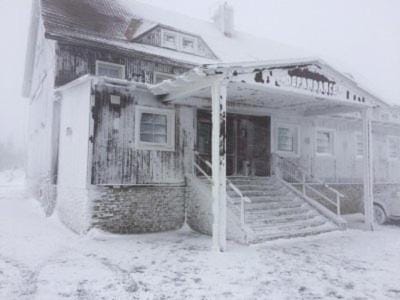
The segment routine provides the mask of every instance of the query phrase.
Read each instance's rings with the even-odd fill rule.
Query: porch
[[[353,81],[319,61],[280,62],[206,66],[192,70],[172,81],[166,81],[152,88],[152,92],[166,103],[194,106],[201,110],[211,112],[198,114],[198,132],[196,153],[199,160],[194,162],[197,171],[210,179],[213,203],[213,222],[212,231],[214,248],[224,252],[226,245],[227,221],[227,208],[231,199],[229,190],[240,198],[241,215],[241,225],[244,226],[245,207],[249,200],[240,189],[227,179],[227,175],[256,176],[268,176],[274,173],[285,186],[306,199],[308,190],[336,206],[338,216],[340,213],[340,199],[343,195],[302,170],[300,166],[293,166],[290,161],[281,157],[272,151],[271,128],[271,116],[283,115],[288,118],[298,116],[309,118],[325,115],[351,114],[356,118],[362,119],[363,126],[364,176],[364,194],[365,222],[369,228],[373,228],[372,158],[371,119],[371,112],[376,103],[375,97],[360,87]],[[241,139],[240,123],[247,118],[253,118],[252,125],[265,121],[261,131],[253,128],[253,139],[250,143]],[[335,198],[328,197],[309,183],[316,181],[333,193]],[[207,120],[209,125],[199,124],[199,120]],[[317,210],[321,211],[325,208],[314,205]],[[207,134],[203,133],[203,127],[207,127]],[[207,143],[201,141],[208,138],[211,142]],[[248,148],[257,149],[254,153]]]

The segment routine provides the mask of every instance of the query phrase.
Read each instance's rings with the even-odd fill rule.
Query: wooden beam
[[[364,181],[364,210],[365,222],[369,230],[374,230],[374,221],[373,204],[374,200],[373,189],[373,161],[372,138],[372,108],[362,110],[363,130],[363,147],[364,145],[363,159],[364,173],[363,171],[364,178],[363,183]]]
[[[226,109],[227,85],[219,79],[218,81],[214,82],[211,88],[212,98],[212,179],[213,183],[212,187],[213,203],[213,246],[214,250],[221,252],[226,251],[226,211],[227,207],[226,194]]]
[[[190,96],[197,91],[201,90],[205,88],[211,87],[215,81],[220,81],[221,76],[209,76],[198,80],[198,81],[190,83],[183,84],[183,83],[179,86],[170,87],[172,88],[163,100],[163,102],[172,102],[175,100]]]

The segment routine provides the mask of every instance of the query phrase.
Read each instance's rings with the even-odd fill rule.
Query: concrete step
[[[307,220],[300,220],[292,222],[290,222],[282,224],[267,224],[264,226],[260,227],[260,226],[253,229],[249,223],[249,225],[253,230],[256,234],[261,234],[261,235],[265,232],[272,232],[276,233],[283,232],[292,232],[304,229],[305,228],[309,228],[321,226],[327,223],[331,223],[329,221],[323,217],[318,215],[311,218]]]
[[[245,217],[250,219],[253,218],[259,218],[264,216],[266,218],[271,218],[283,216],[290,216],[300,214],[302,214],[310,211],[310,208],[305,204],[300,207],[290,208],[284,208],[272,210],[262,210],[246,211],[246,213]]]
[[[269,211],[284,209],[293,208],[291,209],[297,208],[301,208],[303,204],[303,202],[299,201],[279,201],[275,202],[269,202],[271,203],[266,202],[262,202],[256,203],[246,204],[245,209],[246,209],[246,213],[249,212],[261,210],[271,210]]]
[[[246,191],[240,190],[244,196],[251,198],[254,197],[260,197],[264,196],[269,197],[273,197],[290,196],[294,195],[287,191],[273,191],[275,192],[258,190]],[[240,197],[237,193],[232,190],[228,190],[227,193],[230,197]]]
[[[320,216],[312,211],[305,212],[307,213],[288,216],[282,216],[273,218],[251,219],[246,218],[246,224],[248,224],[253,230],[257,231],[260,229],[266,229],[264,228],[283,226],[289,224],[291,225],[297,223],[309,222],[319,220]]]
[[[266,233],[262,235],[258,235],[249,243],[254,243],[252,244],[281,239],[286,239],[302,237],[321,234],[338,230],[338,228],[331,224],[327,223],[317,227],[305,228],[294,232],[290,232]]]

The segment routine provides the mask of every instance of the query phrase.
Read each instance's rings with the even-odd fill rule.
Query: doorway
[[[227,119],[227,151],[226,155],[227,163],[227,176],[270,176],[271,170],[270,158],[271,150],[271,124],[270,117],[264,116],[251,116],[236,114],[228,114]],[[211,114],[209,111],[198,110],[197,115],[197,150],[202,158],[211,162],[211,135],[212,131]]]

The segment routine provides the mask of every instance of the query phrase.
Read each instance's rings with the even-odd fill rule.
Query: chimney
[[[218,28],[224,35],[228,37],[232,37],[234,33],[234,8],[226,2],[224,2],[224,3],[220,5],[215,13],[213,18],[214,22]]]

